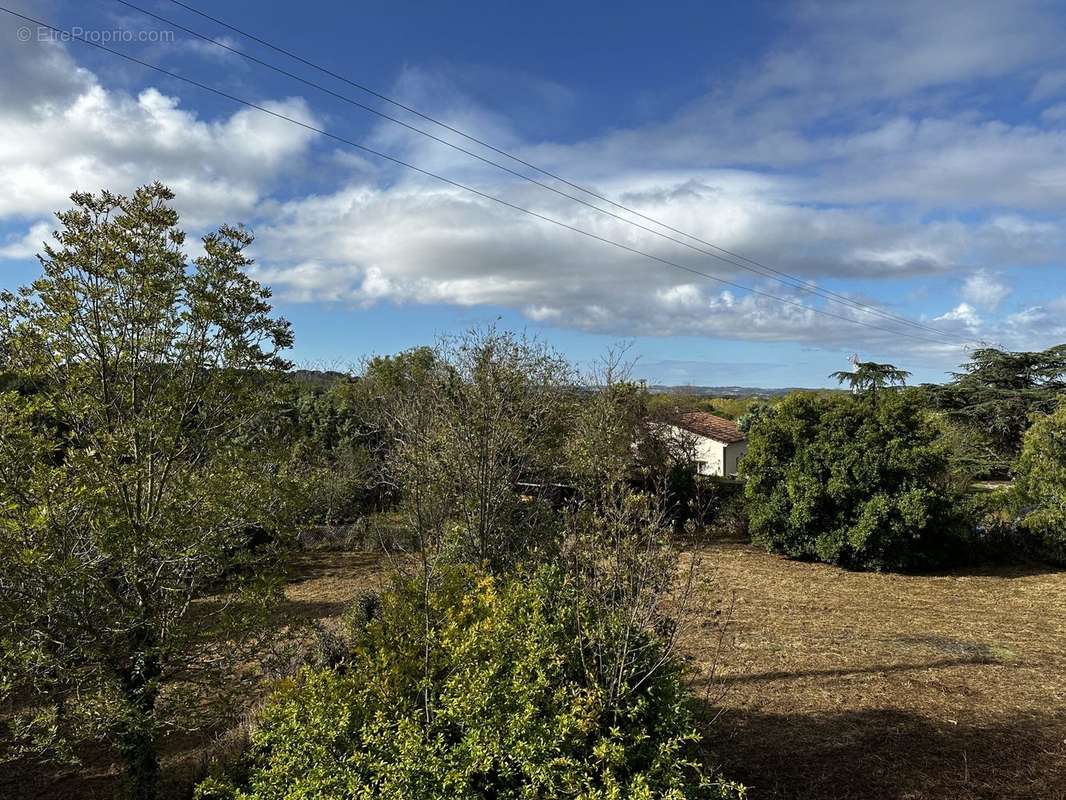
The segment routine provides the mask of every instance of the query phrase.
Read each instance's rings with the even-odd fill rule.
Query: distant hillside
[[[773,397],[782,396],[794,391],[802,391],[803,387],[765,388],[734,386],[699,386],[683,385],[679,386],[657,385],[649,385],[647,391],[658,394],[681,393],[712,397]]]
[[[730,398],[765,397],[779,397],[794,391],[846,391],[848,390],[825,389],[814,390],[803,387],[764,388],[737,386],[709,386],[648,384],[648,392],[655,394],[666,394],[677,393],[707,397]],[[338,381],[348,380],[350,376],[346,373],[330,370],[296,369],[288,373],[298,382],[321,387],[328,386]]]
[[[345,373],[330,370],[296,369],[288,373],[291,378],[300,383],[320,387],[327,387],[339,381],[343,381],[348,380],[349,376]]]

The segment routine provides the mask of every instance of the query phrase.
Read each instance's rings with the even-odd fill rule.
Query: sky
[[[36,258],[73,191],[128,191],[158,179],[172,187],[194,257],[199,236],[224,223],[245,223],[254,233],[254,275],[274,290],[275,308],[293,323],[297,364],[348,369],[367,355],[396,352],[474,326],[494,324],[544,339],[582,365],[625,342],[637,377],[668,385],[823,386],[852,354],[910,369],[916,381],[940,381],[978,346],[1037,350],[1066,340],[1066,7],[1052,2],[739,3],[673,2],[388,2],[193,0],[189,4],[335,73],[327,76],[166,0],[130,0],[164,21],[117,2],[0,0],[1,5],[281,115],[285,120],[0,12],[0,289],[24,285],[40,273]],[[631,215],[344,83],[344,77],[644,215]],[[352,99],[625,218],[613,218],[342,100]],[[323,130],[476,190],[478,195],[288,121]],[[776,271],[713,258],[706,242]],[[324,92],[240,56],[263,60],[325,87]]]

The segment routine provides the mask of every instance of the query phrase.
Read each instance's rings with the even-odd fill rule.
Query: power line
[[[657,262],[746,292],[800,308],[807,311],[897,336],[901,336],[944,346],[946,342],[897,330],[882,327],[820,309],[731,281],[655,255],[577,227],[487,193],[346,138],[187,77],[129,55],[87,38],[79,33],[65,30],[7,8],[0,5],[0,11],[55,32],[68,39],[80,42],[236,103],[290,123],[467,192],[587,237]],[[965,344],[961,339],[956,344]]]
[[[710,248],[712,252],[638,223],[549,185],[383,112],[226,44],[124,0],[115,1],[179,29],[204,41],[321,91],[540,187],[643,230],[739,268],[770,279],[789,287],[902,324],[938,335],[954,339],[955,334],[864,303],[688,233],[547,170],[371,88],[359,83],[179,0],[169,0],[174,4],[283,55],[462,137],[504,157],[619,209]]]

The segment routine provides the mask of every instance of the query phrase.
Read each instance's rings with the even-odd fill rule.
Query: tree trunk
[[[127,776],[129,781],[131,800],[156,800],[158,793],[158,787],[160,768],[158,758],[155,751],[155,743],[150,720],[141,719],[135,721],[131,720],[130,727],[119,736],[119,748],[126,763]]]
[[[117,740],[118,748],[125,761],[132,800],[157,800],[160,767],[155,747],[155,723],[154,714],[162,669],[156,649],[157,638],[149,626],[145,626],[130,633],[132,665],[119,673],[126,707],[126,712]]]

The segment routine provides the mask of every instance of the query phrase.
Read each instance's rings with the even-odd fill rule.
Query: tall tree
[[[945,563],[961,554],[968,529],[959,511],[958,490],[951,479],[950,464],[939,442],[939,431],[927,417],[916,393],[892,391],[873,404],[863,398],[793,393],[781,402],[748,433],[748,450],[741,463],[753,542],[789,556],[870,569],[911,569]]]
[[[289,324],[270,315],[269,292],[247,276],[249,232],[225,225],[202,239],[203,255],[188,263],[171,191],[157,182],[129,195],[75,193],[73,209],[59,214],[58,247],[47,246],[41,258],[42,277],[16,294],[3,293],[0,338],[4,370],[19,376],[23,390],[0,395],[0,568],[0,686],[35,695],[35,711],[15,723],[20,745],[54,747],[63,733],[108,739],[126,760],[133,796],[142,799],[156,796],[159,770],[157,736],[172,712],[205,708],[182,694],[220,688],[204,672],[238,649],[218,646],[219,638],[242,633],[271,588],[262,570],[271,548],[250,546],[250,530],[269,524],[282,504],[261,433],[273,378],[288,366],[279,353],[292,344]],[[217,595],[215,603],[196,603],[207,594]]]
[[[1043,351],[1031,352],[1011,352],[990,348],[977,349],[947,385],[930,388],[934,404],[945,411],[948,418],[969,428],[987,441],[991,458],[1002,472],[1020,453],[1024,435],[1030,425],[1034,414],[1049,414],[1054,410],[1059,398],[1066,389],[1066,343]]]
[[[854,371],[837,371],[829,375],[840,384],[847,383],[853,391],[860,393],[867,393],[875,398],[878,390],[891,386],[903,386],[912,373],[897,368],[893,365],[874,362],[863,362],[854,360]]]
[[[1037,537],[1045,554],[1060,563],[1066,564],[1066,402],[1062,402],[1056,412],[1038,419],[1025,435],[1023,448],[1016,466],[1017,479],[1014,489],[1025,511],[1023,526]]]

